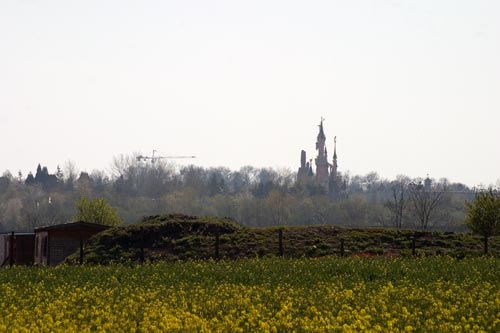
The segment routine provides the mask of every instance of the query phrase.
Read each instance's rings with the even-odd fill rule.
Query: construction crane
[[[147,156],[141,155],[137,156],[136,158],[138,162],[142,161],[146,161],[149,160],[153,163],[160,159],[179,159],[192,158],[196,158],[196,156],[167,156],[155,155],[158,151],[154,149],[151,156]]]

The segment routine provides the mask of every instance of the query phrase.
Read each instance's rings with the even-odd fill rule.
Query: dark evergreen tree
[[[42,184],[43,189],[46,191],[51,191],[55,189],[58,185],[58,180],[56,176],[54,175],[46,175],[48,176],[44,176],[44,180]]]
[[[4,176],[0,177],[0,194],[6,192],[11,182],[9,178]]]
[[[58,182],[60,183],[64,183],[64,175],[62,170],[58,164],[57,167],[57,168],[55,176],[56,176]]]
[[[37,167],[36,173],[35,176],[35,181],[40,182],[41,182],[42,177],[43,179],[42,172],[42,168],[40,162]]]
[[[25,184],[28,185],[34,185],[36,182],[35,178],[31,172],[30,171],[25,181]]]

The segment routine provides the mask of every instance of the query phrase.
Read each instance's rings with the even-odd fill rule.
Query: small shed
[[[34,244],[35,240],[35,233],[8,232],[10,233],[0,233],[0,265],[5,266],[13,264],[18,265],[32,265],[33,263]]]
[[[109,228],[109,226],[81,221],[76,222],[54,225],[35,229],[35,264],[41,266],[51,266],[59,264],[67,257],[75,252],[86,243],[89,238],[98,233]]]

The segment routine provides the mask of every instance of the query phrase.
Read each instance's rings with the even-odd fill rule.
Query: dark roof
[[[34,235],[34,233],[32,232],[15,232],[14,230],[14,235],[17,236],[23,236],[30,235]],[[0,232],[0,235],[10,235],[13,233],[11,232]]]
[[[61,224],[49,226],[35,228],[35,232],[43,231],[58,230],[69,230],[82,228],[98,230],[104,230],[110,228],[109,226],[105,225],[87,222],[81,221],[76,221],[78,222],[74,222]]]

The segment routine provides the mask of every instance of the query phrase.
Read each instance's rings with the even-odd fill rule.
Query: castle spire
[[[331,174],[332,177],[336,177],[338,165],[337,162],[336,142],[336,135],[334,138],[334,149],[333,160]]]
[[[337,160],[336,145],[336,135],[334,138],[334,149],[333,160],[335,161]]]
[[[326,139],[326,137],[324,133],[323,126],[323,121],[326,120],[322,117],[321,116],[321,121],[319,127],[319,133],[317,138],[319,139],[317,140],[324,139],[322,140]]]
[[[325,193],[328,193],[328,188],[329,166],[326,145],[326,138],[323,127],[323,122],[325,119],[321,116],[321,121],[319,127],[319,132],[317,137],[316,148],[318,154],[315,160],[316,168],[316,178],[317,184],[321,186],[325,191]]]
[[[338,196],[340,187],[340,180],[339,180],[337,171],[338,167],[337,161],[336,144],[336,135],[334,138],[334,151],[332,164],[330,165],[329,186],[329,193],[331,197],[335,197]]]

